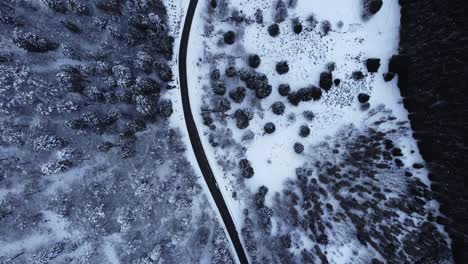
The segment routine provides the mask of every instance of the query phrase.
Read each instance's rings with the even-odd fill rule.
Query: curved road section
[[[191,144],[201,171],[223,220],[235,250],[240,263],[245,264],[249,263],[233,221],[223,197],[205,154],[198,132],[192,113],[190,104],[187,80],[187,60],[186,62],[188,42],[193,18],[198,1],[199,0],[191,0],[188,9],[183,28],[180,45],[179,56],[179,69],[181,94],[185,121],[188,131]]]

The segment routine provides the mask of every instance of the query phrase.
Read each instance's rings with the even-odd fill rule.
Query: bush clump
[[[364,79],[365,76],[364,75],[362,72],[363,71],[354,71],[351,76],[352,79],[356,81],[360,81],[360,80]]]
[[[322,72],[320,75],[320,79],[319,86],[323,89],[327,91],[332,87],[333,82],[332,78],[332,73],[330,72]]]
[[[228,31],[224,33],[223,38],[225,43],[229,45],[231,45],[235,43],[236,39],[236,35],[234,31]]]
[[[285,74],[288,72],[289,72],[289,66],[287,62],[285,61],[281,61],[276,64],[276,70],[280,75]]]
[[[310,135],[310,131],[311,132],[309,127],[306,125],[301,125],[299,131],[299,135],[304,138]]]
[[[229,96],[234,102],[239,103],[243,103],[241,102],[245,99],[246,93],[246,88],[240,86],[230,91]]]
[[[363,93],[359,93],[358,96],[358,101],[362,104],[367,103],[369,101],[370,97],[368,94]]]
[[[252,68],[258,68],[260,65],[261,61],[260,57],[256,54],[255,54],[248,56],[248,65]]]
[[[147,95],[154,94],[159,95],[159,94],[161,90],[161,85],[155,80],[151,78],[147,77],[142,77],[138,78],[135,85],[134,86],[134,90],[136,94],[141,95]]]
[[[213,104],[214,104],[214,108],[213,111],[223,113],[229,111],[231,108],[231,104],[229,100],[227,98],[223,97],[218,97],[220,98],[215,98]]]
[[[250,120],[252,120],[253,116],[253,112],[248,109],[239,109],[235,111],[234,116],[236,120],[236,126],[240,129],[244,129],[248,127],[249,125]]]
[[[50,51],[56,50],[58,48],[58,44],[49,40],[45,38],[32,33],[22,33],[16,30],[13,35],[13,41],[18,47],[30,52],[44,53]]]
[[[285,111],[285,107],[284,103],[283,103],[279,101],[278,101],[274,103],[273,103],[271,107],[272,108],[272,112],[277,115],[283,115]]]
[[[275,18],[274,18],[276,23],[280,23],[286,20],[287,16],[288,16],[288,12],[286,4],[281,0],[279,0],[277,4],[276,9]]]
[[[219,69],[215,69],[211,71],[210,75],[210,79],[215,81],[220,79],[220,73]]]
[[[265,133],[270,134],[274,133],[276,129],[275,125],[271,122],[269,122],[265,124],[264,129]]]
[[[303,144],[297,142],[293,145],[295,146],[293,147],[295,152],[298,154],[299,154],[303,153],[304,149],[304,148]]]
[[[303,28],[302,24],[301,23],[298,19],[294,19],[292,24],[293,32],[297,34],[300,34],[302,32]]]
[[[157,63],[154,65],[157,72],[158,76],[161,80],[165,82],[169,82],[172,81],[173,75],[171,67],[168,64],[164,63]]]
[[[212,82],[212,89],[214,93],[214,94],[222,96],[223,95],[226,93],[226,87],[223,81],[219,80]]]
[[[373,73],[377,72],[380,66],[380,59],[376,58],[370,58],[366,60],[366,67],[368,72]]]
[[[233,77],[237,76],[237,71],[235,67],[234,66],[230,66],[226,68],[225,71],[225,75],[228,77]]]
[[[332,27],[332,24],[327,20],[325,20],[321,22],[321,29],[323,36],[329,35],[327,34],[331,31]]]
[[[241,159],[238,164],[242,173],[242,176],[245,178],[252,178],[254,174],[254,171],[249,161],[250,160],[245,159]]]
[[[267,30],[268,32],[271,37],[275,37],[279,35],[280,31],[279,25],[276,23],[272,24],[267,28]]]
[[[43,3],[52,10],[58,13],[66,13],[68,9],[64,2],[61,0],[42,0]]]
[[[63,65],[59,68],[61,68],[61,72],[59,72],[56,76],[58,81],[67,91],[81,93],[84,89],[85,87],[83,83],[85,80],[84,76],[81,73],[79,69],[74,66],[68,65]]]
[[[363,8],[363,17],[364,19],[368,19],[372,16],[376,14],[381,8],[383,4],[383,1],[381,0],[362,0]]]
[[[291,90],[290,86],[287,84],[280,84],[278,88],[278,91],[281,96],[288,96]]]

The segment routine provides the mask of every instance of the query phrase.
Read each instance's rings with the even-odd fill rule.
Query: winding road
[[[198,163],[213,198],[220,213],[236,252],[239,262],[243,264],[248,264],[248,259],[245,253],[233,220],[219,188],[204,151],[192,113],[190,104],[187,77],[187,51],[190,32],[194,15],[199,0],[190,0],[188,9],[185,20],[181,38],[179,54],[179,67],[180,85],[183,109],[185,120],[191,143],[193,149]]]

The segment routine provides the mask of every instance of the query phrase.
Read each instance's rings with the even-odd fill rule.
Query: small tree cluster
[[[266,75],[253,71],[243,70],[240,75],[240,79],[245,82],[247,88],[252,89],[250,90],[255,90],[256,97],[259,99],[263,99],[267,97],[271,94],[272,90],[272,89],[271,85],[269,85],[267,76]]]
[[[253,116],[253,112],[249,109],[239,109],[235,111],[234,116],[236,120],[236,126],[240,129],[244,129],[248,127],[249,125],[250,120],[252,120]]]
[[[276,128],[277,127],[273,124],[275,123],[269,122],[265,124],[264,128],[264,132],[267,134],[271,134],[275,132]]]
[[[320,99],[322,95],[322,91],[321,89],[317,87],[312,85],[312,86],[304,88],[302,88],[296,92],[293,92],[288,95],[288,101],[292,104],[296,106],[301,102],[305,102],[309,101],[314,100],[316,101]]]
[[[236,39],[236,35],[234,31],[228,31],[223,34],[223,39],[226,44],[231,45],[235,43]]]
[[[287,73],[288,71],[289,73],[289,66],[287,62],[288,61],[281,61],[276,64],[276,70],[278,73],[278,74],[282,75]]]
[[[58,48],[58,44],[47,39],[48,38],[41,37],[35,34],[31,33],[23,33],[19,31],[14,31],[13,37],[13,41],[18,47],[30,52],[35,52],[42,53],[55,50]]]
[[[234,102],[238,103],[242,103],[246,95],[246,88],[242,87],[243,86],[239,86],[234,89],[230,91],[229,96]]]
[[[309,127],[306,125],[301,125],[299,131],[299,135],[304,138],[310,135],[310,131],[311,132]]]
[[[239,162],[239,167],[241,171],[243,177],[246,178],[252,178],[254,174],[254,171],[249,161],[250,160],[245,159],[241,159]]]
[[[279,101],[275,102],[274,102],[271,107],[272,108],[272,112],[277,115],[283,115],[285,110],[285,106],[284,103],[283,103]]]
[[[81,93],[84,89],[84,84],[85,79],[78,68],[74,66],[70,65],[63,65],[59,68],[61,68],[61,72],[59,72],[56,76],[58,81],[67,91]]]
[[[328,71],[326,72],[322,72],[320,75],[320,79],[319,86],[323,89],[327,91],[332,87],[333,82],[332,78],[332,73]]]
[[[253,54],[248,56],[248,65],[252,68],[258,68],[261,62],[261,61],[260,57],[256,54]]]
[[[288,85],[290,84],[280,84],[278,88],[278,91],[281,96],[288,96],[291,90],[290,86]]]
[[[271,37],[275,37],[279,35],[280,31],[279,25],[276,23],[269,25],[267,29],[268,33]]]

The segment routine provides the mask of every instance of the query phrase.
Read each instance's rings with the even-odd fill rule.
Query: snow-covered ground
[[[209,161],[238,227],[245,226],[244,209],[252,210],[251,195],[264,185],[268,190],[265,206],[272,207],[278,206],[275,193],[281,194],[287,187],[288,180],[296,180],[296,168],[307,167],[325,157],[333,162],[342,159],[340,155],[329,156],[322,153],[324,143],[345,145],[350,144],[360,135],[368,135],[374,129],[386,133],[395,149],[395,157],[390,158],[390,169],[378,168],[376,174],[386,176],[377,178],[381,188],[396,188],[387,193],[387,198],[401,198],[415,181],[430,187],[426,169],[418,167],[423,162],[408,124],[408,120],[397,85],[398,77],[386,82],[382,76],[388,72],[388,62],[391,56],[398,53],[400,8],[397,0],[384,1],[379,13],[363,20],[363,6],[361,0],[347,1],[334,0],[322,1],[299,0],[284,2],[284,8],[289,16],[279,24],[279,36],[269,36],[268,29],[278,15],[279,1],[218,0],[216,7],[202,2],[198,6],[192,27],[188,57],[189,85],[192,108]],[[219,69],[221,81],[227,88],[224,98],[236,87],[246,85],[237,77],[229,77],[224,74],[227,66],[233,66],[239,71],[249,68],[247,56],[257,54],[262,61],[255,71],[265,74],[273,91],[264,99],[256,99],[254,91],[246,90],[246,98],[239,104],[230,99],[231,109],[222,114],[211,111],[214,100],[223,96],[213,94],[213,81],[209,79],[215,69]],[[351,227],[342,229],[337,225],[339,232],[329,235],[330,245],[323,249],[331,263],[356,263],[375,258],[385,262],[385,258],[376,245],[373,249],[360,245],[351,234],[357,231]],[[319,86],[321,72],[331,72],[333,81],[340,79],[327,91],[323,88],[321,99],[301,103],[296,107],[277,91],[280,84],[289,84],[292,92],[311,85]],[[402,222],[406,217],[414,219],[416,228],[425,221],[427,215],[437,214],[438,204],[429,198],[426,205],[426,216],[418,217],[399,211]],[[236,126],[235,111],[242,108],[251,108],[254,114],[247,128],[241,129]],[[253,178],[241,177],[238,162],[244,158],[248,159],[254,170]],[[380,59],[379,71],[371,74],[366,68],[366,60],[370,58]],[[305,242],[296,248],[297,256],[303,248],[314,248],[315,238],[305,239],[306,231],[300,235]],[[287,107],[282,115],[275,115],[271,109],[272,104],[279,101]],[[280,75],[275,69],[277,63],[283,61],[288,62],[289,72]],[[232,45],[224,43],[223,36],[228,31],[235,31],[236,39]],[[263,126],[268,122],[273,122],[277,128],[273,134],[266,134]],[[284,224],[273,216],[271,236],[278,232],[278,224]],[[302,125],[309,127],[310,135],[303,137],[298,136]],[[297,141],[306,148],[302,154],[295,153],[294,145]],[[370,96],[368,103],[360,103],[357,96],[362,93]],[[296,33],[292,28],[296,20],[302,25],[302,32]],[[306,118],[304,111],[311,111],[315,117],[310,121]],[[207,113],[214,120],[212,124],[204,125]],[[255,21],[261,9],[263,21]],[[213,138],[219,139],[219,146],[213,146]],[[412,175],[410,180],[405,179],[405,170]],[[332,198],[335,208],[340,204]],[[446,236],[441,227],[436,224],[441,233]],[[393,181],[387,178],[395,174]],[[330,69],[330,62],[335,66]]]

